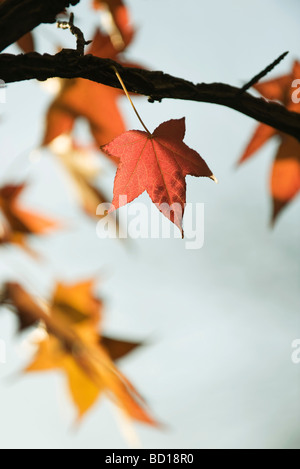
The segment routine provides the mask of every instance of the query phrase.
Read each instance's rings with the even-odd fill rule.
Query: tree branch
[[[156,71],[150,71],[123,67],[119,64],[111,60],[98,58],[91,55],[81,56],[76,51],[65,49],[55,55],[32,53],[22,55],[0,54],[0,78],[8,83],[34,79],[43,81],[52,77],[69,78],[75,78],[79,77],[117,88],[122,88],[115,74],[114,67],[119,71],[129,91],[148,96],[151,101],[160,101],[165,98],[170,98],[180,100],[188,100],[221,105],[233,109],[258,121],[262,122],[296,138],[300,141],[300,114],[288,111],[285,107],[275,102],[269,102],[262,98],[257,98],[247,93],[239,94],[239,88],[220,83],[204,84],[206,83],[197,84]]]
[[[282,62],[289,53],[288,51],[287,51],[274,61],[262,71],[254,77],[240,89],[239,94],[242,94],[247,91],[260,81],[263,78],[273,70],[276,66]]]
[[[1,33],[0,38],[0,52],[10,45],[17,41],[22,36],[42,23],[55,23],[57,14],[58,14],[71,5],[76,5],[81,0],[6,0],[0,4],[0,29]]]

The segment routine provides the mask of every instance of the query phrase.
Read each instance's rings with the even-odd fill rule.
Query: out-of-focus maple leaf
[[[182,231],[182,222],[186,199],[186,183],[185,179],[187,175],[216,179],[206,163],[197,152],[189,148],[183,141],[185,134],[185,118],[177,120],[171,120],[160,125],[152,134],[137,130],[126,132],[101,149],[110,155],[120,158],[120,161],[115,179],[113,205],[112,211],[132,201],[146,190],[157,208]],[[124,195],[126,200],[123,200]]]
[[[98,325],[101,318],[103,307],[103,301],[93,296],[94,280],[88,280],[83,282],[75,284],[76,285],[70,284],[58,283],[52,298],[50,306],[52,313],[56,318],[60,318],[60,321],[67,321],[68,325],[72,326],[74,324],[88,320],[94,325]]]
[[[104,214],[100,217],[97,213],[99,205],[108,203],[108,198],[104,192],[97,186],[95,181],[99,174],[99,165],[95,166],[95,161],[92,155],[90,147],[83,147],[76,144],[69,135],[61,135],[50,144],[50,148],[57,157],[65,170],[72,187],[74,195],[84,212],[90,217],[98,219],[109,215]],[[118,233],[120,229],[119,221],[113,218],[110,223],[114,224]]]
[[[100,340],[101,345],[108,351],[109,355],[113,361],[117,361],[126,356],[131,352],[143,344],[140,342],[133,342],[118,340],[104,336]]]
[[[31,253],[33,253],[26,244],[26,239],[28,235],[39,235],[47,233],[58,227],[58,223],[53,220],[24,209],[20,204],[19,199],[25,187],[25,183],[20,185],[7,185],[1,188],[0,189],[0,208],[4,218],[4,224],[2,232],[0,235],[0,244],[11,243],[17,244]]]
[[[33,34],[30,32],[26,34],[17,41],[18,46],[21,48],[24,53],[27,53],[35,51],[35,44]]]
[[[46,127],[42,145],[48,145],[61,134],[70,134],[77,118],[85,118],[88,122],[97,148],[110,141],[125,130],[125,124],[117,103],[119,97],[123,94],[120,90],[93,82],[79,78],[77,79],[65,81],[61,91],[50,107],[47,114],[46,121]],[[97,56],[121,61],[118,55],[119,51],[115,49],[109,36],[97,31],[92,44],[88,52]],[[123,65],[137,67],[139,65],[122,62]]]
[[[92,134],[98,147],[106,143],[117,135],[125,130],[125,125],[117,105],[116,99],[119,94],[115,89],[82,79],[77,79],[65,84],[61,93],[51,106],[47,115],[46,130],[43,142],[43,145],[47,145],[60,135],[71,133],[77,118],[84,117],[88,121],[90,128]]]
[[[39,321],[43,323],[47,333],[46,337],[38,343],[38,351],[32,363],[26,368],[26,372],[61,370],[67,377],[70,392],[80,418],[90,409],[102,393],[107,395],[128,416],[141,422],[154,425],[155,421],[151,418],[146,410],[144,402],[131,384],[114,365],[113,361],[122,357],[135,348],[139,344],[127,343],[100,336],[98,328],[102,317],[103,302],[93,296],[94,281],[91,280],[71,285],[58,283],[52,299],[49,303],[37,301],[18,284],[10,283],[6,285],[2,297],[2,303],[13,307],[20,319],[22,328],[28,327]]]
[[[264,124],[260,124],[255,131],[254,135],[247,147],[239,162],[241,164],[247,160],[266,143],[274,136],[279,136],[281,140],[277,155],[275,157],[271,175],[270,189],[273,201],[273,210],[272,221],[274,223],[280,213],[300,192],[300,145],[297,140],[280,132],[275,129]],[[288,110],[295,112],[300,113],[300,103],[293,101],[293,95],[296,89],[292,86],[294,81],[300,77],[300,62],[295,62],[291,73],[275,79],[256,84],[254,87],[262,96],[269,100],[274,100],[279,102],[285,106]]]
[[[116,49],[120,51],[130,44],[134,36],[135,32],[132,25],[130,21],[130,17],[128,9],[124,4],[123,0],[94,0],[93,5],[95,9],[101,9],[106,8],[108,11],[110,16],[109,19],[109,24],[107,24],[108,33],[110,37],[112,43]]]
[[[81,170],[81,168],[75,167],[69,158],[67,162],[65,157],[63,160],[63,164],[67,170],[79,199],[80,204],[85,213],[92,217],[97,217],[97,207],[101,204],[107,203],[108,198],[101,189],[97,187],[92,178],[87,177]]]
[[[282,135],[282,140],[272,168],[271,183],[271,192],[273,199],[273,221],[275,221],[278,215],[286,206],[290,202],[299,194],[300,190],[300,142],[293,138],[287,135]]]
[[[95,165],[90,148],[76,145],[70,136],[66,135],[61,135],[50,144],[50,148],[58,158],[63,167],[66,171],[74,190],[80,204],[85,213],[92,217],[96,217],[97,208],[99,204],[106,203],[107,199],[106,195],[95,185],[95,180],[99,175],[99,167]]]

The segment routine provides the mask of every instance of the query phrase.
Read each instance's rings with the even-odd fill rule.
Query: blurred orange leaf
[[[97,186],[96,179],[100,174],[99,166],[95,164],[95,160],[92,155],[91,148],[80,146],[74,143],[70,136],[62,135],[53,141],[49,146],[62,165],[67,174],[68,179],[71,184],[74,195],[84,212],[89,216],[98,219],[102,217],[97,214],[98,205],[108,203],[108,198],[104,192]],[[112,217],[111,223],[115,224],[117,232],[119,232],[119,223],[117,219],[111,215],[103,215],[102,218],[108,216]]]
[[[111,22],[110,27],[110,31],[107,31],[110,36],[111,41],[114,46],[118,51],[122,51],[129,45],[133,38],[135,32],[130,21],[130,17],[128,9],[124,4],[123,0],[94,0],[93,5],[95,9],[102,9],[106,7],[110,15]]]
[[[273,199],[273,220],[275,220],[277,216],[285,206],[299,194],[300,190],[300,142],[293,138],[287,135],[283,135],[281,143],[273,165],[271,179],[271,192]]]
[[[120,90],[83,79],[79,78],[77,79],[65,81],[61,91],[49,108],[46,119],[46,127],[42,145],[49,145],[54,139],[63,134],[69,134],[72,132],[76,119],[81,117],[87,120],[97,148],[110,141],[125,130],[125,124],[117,103],[118,99],[123,94]],[[115,49],[109,36],[97,31],[92,44],[88,52],[94,55],[106,58],[118,59],[118,55],[119,51]],[[139,66],[135,64],[123,63],[123,65],[130,66]],[[112,158],[115,163],[116,159]]]
[[[105,336],[101,338],[101,344],[108,352],[113,361],[116,361],[124,357],[131,352],[142,345],[142,343],[140,342],[131,342],[113,339]]]
[[[257,151],[274,136],[279,136],[281,140],[280,146],[277,154],[275,158],[272,170],[270,188],[273,201],[273,210],[272,221],[274,222],[283,209],[300,193],[300,144],[296,139],[279,132],[275,129],[261,123],[257,128],[253,137],[247,147],[239,162],[240,164],[251,158],[256,151]],[[295,62],[291,73],[275,79],[256,84],[254,87],[265,99],[278,101],[291,111],[300,113],[300,103],[293,98],[295,91],[293,84],[300,76],[300,62]]]
[[[18,245],[32,253],[32,252],[26,244],[27,235],[39,235],[48,233],[59,226],[58,223],[53,220],[24,209],[20,204],[19,199],[26,186],[24,183],[20,185],[7,185],[1,188],[0,189],[0,208],[4,219],[2,233],[0,233],[0,244],[13,243]]]
[[[21,48],[24,53],[27,53],[35,51],[35,43],[33,35],[31,32],[29,32],[20,38],[17,42],[18,46]]]
[[[132,385],[115,366],[113,361],[124,356],[139,345],[102,337],[99,333],[98,328],[102,318],[103,302],[93,295],[94,281],[90,280],[70,285],[58,283],[50,303],[37,301],[18,284],[9,283],[5,287],[2,303],[10,305],[21,319],[22,328],[31,326],[36,322],[42,322],[48,335],[37,344],[38,350],[32,363],[26,368],[26,372],[60,370],[66,375],[70,392],[80,419],[92,406],[102,393],[107,395],[127,416],[144,423],[155,425],[156,423],[147,412],[145,404],[143,400]]]

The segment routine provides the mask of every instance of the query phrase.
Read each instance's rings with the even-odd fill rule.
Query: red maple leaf
[[[280,136],[281,142],[273,164],[271,175],[270,190],[273,201],[273,212],[272,221],[274,222],[279,214],[300,192],[300,143],[294,138],[284,134],[265,124],[260,124],[256,129],[253,137],[247,147],[239,162],[241,164],[247,160],[266,143],[274,136]],[[279,101],[289,110],[300,114],[300,104],[293,99],[293,95],[296,91],[293,85],[294,81],[300,77],[300,62],[295,62],[291,73],[272,80],[256,84],[254,87],[263,96],[269,100]]]
[[[142,131],[135,130],[127,132],[118,137],[101,149],[109,155],[120,158],[114,185],[114,194],[112,211],[132,201],[146,190],[156,207],[182,231],[182,222],[186,199],[186,185],[185,176],[190,175],[200,177],[207,177],[216,180],[208,166],[198,153],[187,146],[183,141],[185,134],[185,118],[177,120],[171,120],[160,125],[152,134]],[[126,195],[126,201],[121,199]]]

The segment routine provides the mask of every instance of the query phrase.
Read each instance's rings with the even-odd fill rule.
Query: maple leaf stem
[[[125,85],[118,71],[114,66],[113,69],[129,101],[134,111],[143,127],[147,133],[151,136],[152,136],[152,134],[148,129],[144,123],[133,102]]]

